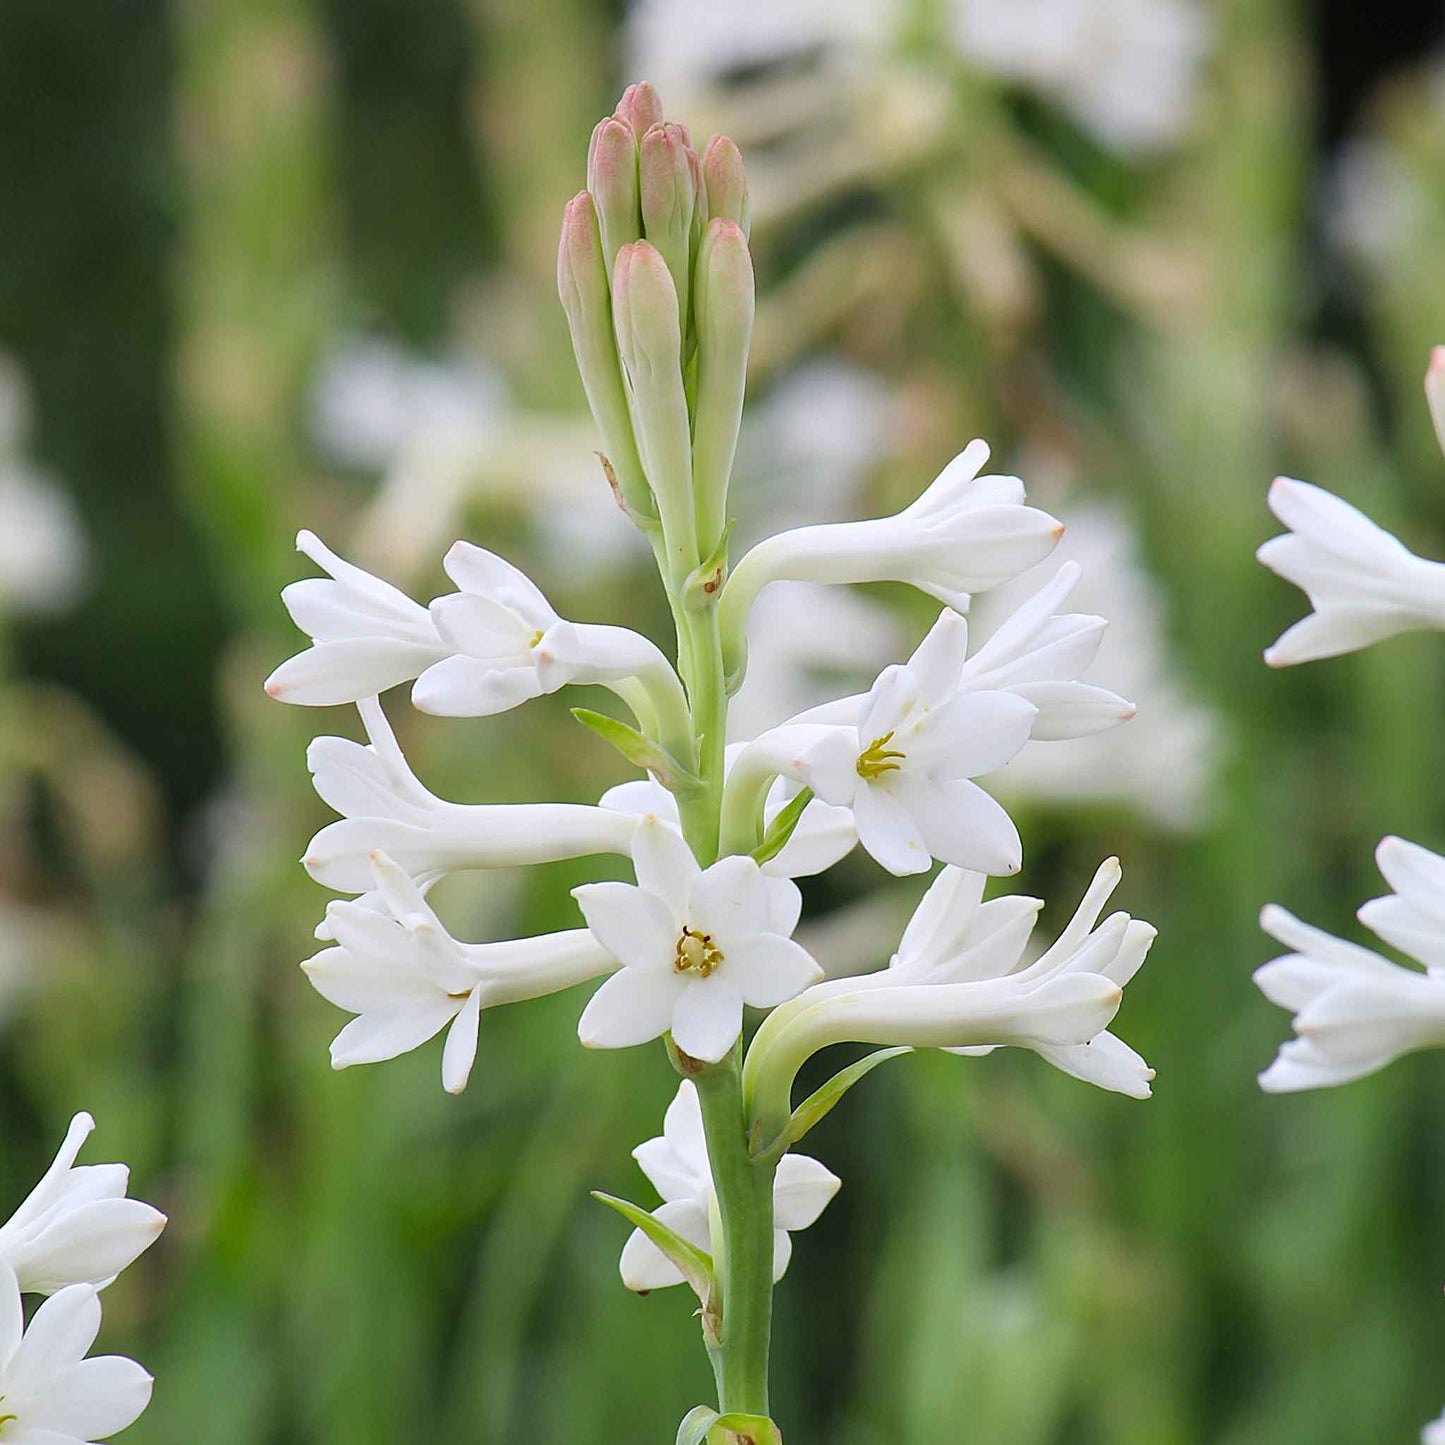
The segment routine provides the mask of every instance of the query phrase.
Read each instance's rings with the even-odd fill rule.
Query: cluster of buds
[[[604,443],[604,464],[624,508],[667,558],[668,574],[679,581],[716,553],[725,533],[727,488],[740,424],[754,311],[754,279],[748,244],[748,193],[741,157],[731,139],[714,136],[699,158],[685,126],[667,120],[651,85],[629,86],[613,115],[598,123],[588,155],[587,186],[566,207],[559,249],[558,284],[585,390]]]

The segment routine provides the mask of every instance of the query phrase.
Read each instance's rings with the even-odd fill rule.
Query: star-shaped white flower
[[[63,1144],[45,1175],[0,1229],[0,1262],[14,1272],[23,1291],[50,1294],[77,1283],[103,1288],[155,1241],[166,1225],[166,1217],[146,1203],[126,1197],[130,1170],[122,1163],[75,1166],[76,1157],[95,1125],[93,1118],[83,1111],[73,1117]]]
[[[772,1008],[821,978],[822,971],[802,947],[790,939],[801,910],[801,896],[791,880],[765,875],[751,857],[732,855],[702,870],[683,839],[660,819],[650,816],[637,826],[632,849],[637,885],[609,882],[584,885],[572,891],[595,938],[624,966],[595,993],[579,1023],[580,1040],[589,1047],[625,1047],[645,1042],[670,1031],[678,1048],[694,1058],[715,1063],[729,1051],[741,1031],[743,1005]]]
[[[281,596],[295,623],[312,638],[312,646],[278,666],[264,684],[269,695],[283,702],[315,706],[354,702],[413,679],[452,651],[437,631],[428,610],[396,588],[338,556],[307,530],[297,536],[296,547],[330,574],[327,578],[309,578],[288,585]]]
[[[496,714],[572,683],[607,684],[635,677],[680,698],[680,687],[670,665],[655,645],[638,633],[619,627],[572,623],[560,617],[537,586],[519,569],[494,554],[462,541],[449,550],[443,566],[461,590],[434,600],[429,608],[437,631],[453,655],[426,668],[412,690],[413,705],[425,712],[449,716],[484,716]]]
[[[301,965],[314,987],[331,1002],[358,1015],[339,1032],[330,1049],[335,1069],[390,1059],[420,1046],[447,1027],[442,1066],[443,1086],[454,1094],[465,1089],[476,1055],[483,1008],[546,995],[612,970],[617,964],[585,928],[524,939],[476,944],[454,940],[405,871],[380,852],[372,859],[376,896],[387,911],[379,911],[368,902],[333,902],[327,909],[326,933],[338,942]]]
[[[85,1358],[99,1331],[103,1311],[95,1287],[76,1283],[57,1292],[37,1309],[27,1328],[24,1324],[19,1283],[8,1266],[0,1262],[0,1439],[11,1445],[86,1445],[105,1440],[128,1427],[143,1413],[151,1398],[152,1379],[135,1361],[115,1356]]]
[[[716,1258],[717,1246],[711,1235],[713,1189],[700,1104],[694,1083],[684,1079],[664,1118],[663,1134],[638,1146],[632,1154],[665,1202],[653,1214],[686,1241]],[[791,1232],[806,1228],[815,1222],[841,1185],[840,1179],[814,1158],[789,1153],[780,1160],[774,1184],[774,1223],[773,1280],[782,1279],[792,1252]],[[620,1262],[621,1277],[630,1290],[647,1291],[683,1283],[684,1276],[640,1230],[634,1230],[623,1250]]]
[[[971,690],[964,685],[967,625],[957,613],[946,610],[906,664],[885,669],[858,707],[856,725],[804,723],[787,724],[750,744],[737,763],[740,789],[767,773],[780,773],[808,786],[827,803],[851,809],[862,847],[889,871],[901,875],[926,871],[935,859],[993,874],[1017,873],[1023,852],[1017,831],[1004,809],[970,778],[1002,768],[1027,743],[1039,709],[1013,690]]]
[[[1376,851],[1377,863],[1395,893],[1364,904],[1357,917],[1381,938],[1425,965],[1425,972],[1398,965],[1370,949],[1337,938],[1303,922],[1276,905],[1268,905],[1261,914],[1262,929],[1295,951],[1262,965],[1253,978],[1270,1001],[1293,1012],[1296,1038],[1282,1045],[1276,1060],[1260,1077],[1261,1087],[1275,1093],[1342,1084],[1376,1071],[1408,1052],[1445,1044],[1445,858],[1400,838],[1386,837]]]
[[[1314,485],[1278,477],[1269,491],[1269,507],[1290,532],[1265,542],[1256,553],[1264,565],[1306,592],[1315,611],[1288,629],[1264,654],[1269,666],[1280,667],[1354,651],[1396,634],[1418,629],[1445,629],[1445,564],[1421,559],[1349,503]]]

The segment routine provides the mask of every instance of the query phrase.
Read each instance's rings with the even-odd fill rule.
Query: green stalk
[[[769,1414],[768,1382],[772,1307],[773,1193],[776,1164],[753,1159],[748,1152],[739,1067],[740,1042],[727,1060],[696,1075],[721,1230],[721,1242],[714,1255],[722,1301],[721,1338],[709,1350],[717,1383],[720,1412],[764,1416]]]

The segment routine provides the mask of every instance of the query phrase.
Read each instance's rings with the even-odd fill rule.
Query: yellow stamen
[[[886,746],[894,736],[893,729],[873,740],[856,761],[856,770],[859,776],[870,782],[888,772],[899,770],[906,755],[903,751],[891,749]]]
[[[675,971],[679,973],[690,973],[702,978],[708,977],[724,960],[724,956],[709,934],[699,932],[689,927],[684,927],[676,945],[674,964]]]

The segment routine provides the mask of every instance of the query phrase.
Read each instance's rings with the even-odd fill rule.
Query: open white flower
[[[1287,630],[1263,656],[1270,666],[1279,667],[1350,652],[1395,634],[1422,629],[1445,629],[1445,564],[1422,559],[1350,504],[1314,485],[1278,477],[1269,491],[1269,508],[1291,531],[1266,542],[1257,551],[1259,561],[1306,592],[1315,611]]]
[[[327,908],[327,931],[338,943],[301,964],[314,987],[329,1001],[357,1015],[332,1041],[331,1056],[335,1069],[392,1058],[420,1046],[449,1025],[442,1065],[443,1085],[455,1094],[466,1086],[476,1055],[482,1009],[550,994],[614,969],[618,965],[585,929],[492,943],[461,943],[449,934],[408,875],[382,853],[371,860],[377,894],[388,910],[384,914],[361,902],[334,901]]]
[[[283,702],[317,706],[357,701],[413,679],[453,651],[440,636],[427,609],[396,588],[337,556],[311,532],[302,530],[297,537],[296,547],[330,574],[328,578],[309,578],[288,585],[281,596],[295,623],[312,638],[312,646],[278,666],[265,682],[268,695]]]
[[[1293,1012],[1296,1038],[1283,1044],[1275,1061],[1260,1077],[1260,1085],[1269,1092],[1287,1092],[1342,1084],[1376,1071],[1408,1052],[1445,1044],[1445,858],[1399,838],[1386,837],[1376,850],[1376,860],[1395,893],[1364,904],[1357,917],[1381,938],[1426,966],[1423,972],[1394,963],[1370,949],[1343,940],[1303,922],[1274,904],[1264,908],[1260,927],[1295,951],[1262,965],[1253,978],[1270,1001]]]
[[[805,806],[786,845],[761,868],[771,876],[793,878],[816,875],[835,865],[858,843],[851,811],[813,799]],[[654,779],[638,779],[615,786],[603,794],[598,804],[640,819],[652,814],[681,834],[681,820],[676,798]],[[769,789],[764,805],[764,824],[770,826],[789,800],[787,783],[779,777]],[[726,766],[730,768],[742,751],[744,744],[734,744],[727,749]]]
[[[382,851],[419,882],[426,885],[448,871],[513,866],[604,853],[628,853],[633,825],[624,814],[590,805],[556,803],[465,805],[442,801],[423,786],[409,768],[377,698],[358,703],[370,742],[366,745],[336,737],[317,737],[308,748],[308,763],[320,798],[344,816],[319,831],[309,844],[303,862],[315,880],[340,892],[363,893],[372,888],[372,854]]]
[[[945,468],[925,492],[905,510],[888,518],[806,527],[777,534],[760,542],[738,562],[722,593],[720,621],[725,637],[741,639],[752,602],[766,584],[783,578],[824,583],[859,583],[894,580],[909,583],[959,609],[966,608],[971,594],[1003,583],[1046,557],[1062,536],[1063,526],[1047,514],[1024,504],[1024,485],[1015,477],[977,475],[989,456],[988,445],[977,439]]]
[[[103,1311],[95,1287],[79,1283],[60,1290],[41,1305],[26,1328],[23,1318],[20,1287],[9,1266],[0,1262],[0,1438],[14,1445],[94,1445],[129,1427],[144,1412],[151,1398],[152,1378],[134,1361],[113,1355],[85,1358],[99,1331]]]
[[[103,1288],[155,1241],[166,1225],[166,1217],[146,1203],[126,1197],[130,1170],[122,1163],[76,1166],[75,1159],[95,1125],[93,1118],[83,1111],[73,1117],[63,1144],[45,1175],[0,1230],[0,1262],[15,1274],[23,1291],[50,1294],[77,1283]]]
[[[745,1061],[744,1084],[752,1116],[759,1120],[765,1138],[774,1135],[791,1113],[792,1082],[809,1056],[832,1044],[847,1041],[892,1046],[937,1047],[964,1054],[984,1054],[1007,1044],[1031,1049],[1065,1072],[1106,1089],[1139,1098],[1149,1097],[1152,1072],[1140,1056],[1107,1030],[1122,1000],[1122,991],[1148,955],[1156,930],[1120,911],[1099,924],[1098,916],[1121,876],[1116,859],[1103,863],[1075,915],[1053,944],[1030,965],[1022,962],[1040,901],[1011,895],[983,903],[984,875],[955,868],[944,869],[926,894],[887,970],[817,984],[775,1010],[760,1026]]]
[[[665,1115],[662,1135],[637,1146],[632,1155],[665,1201],[653,1214],[676,1234],[715,1257],[718,1243],[712,1239],[713,1189],[699,1098],[694,1083],[684,1079]],[[774,1218],[773,1281],[783,1278],[792,1252],[791,1232],[811,1226],[841,1186],[841,1180],[814,1158],[789,1153],[780,1160],[774,1184]],[[621,1277],[630,1290],[647,1291],[683,1283],[684,1276],[640,1230],[635,1230],[624,1247],[620,1262]]]
[[[791,880],[765,875],[752,858],[734,854],[702,870],[680,835],[655,816],[636,826],[632,850],[637,885],[609,882],[584,885],[572,891],[597,942],[624,965],[593,996],[579,1023],[579,1037],[588,1047],[625,1047],[645,1042],[670,1031],[678,1048],[695,1059],[716,1063],[729,1051],[741,1031],[743,1005],[772,1008],[823,977],[816,963],[791,937],[801,910],[801,896]]]
[[[971,691],[962,684],[968,631],[963,618],[946,609],[907,663],[886,669],[858,706],[856,725],[799,721],[763,735],[744,750],[736,765],[734,800],[743,808],[759,780],[778,773],[810,787],[826,803],[851,808],[861,845],[889,871],[901,875],[927,871],[933,858],[997,875],[1018,872],[1022,848],[1016,828],[1001,806],[969,779],[1004,766],[1027,743],[1039,709],[1014,691]]]
[[[461,590],[434,600],[430,610],[435,627],[453,655],[430,665],[413,686],[412,701],[421,711],[446,716],[488,716],[573,683],[610,684],[633,678],[670,695],[677,708],[684,708],[679,682],[662,652],[644,636],[621,627],[573,623],[560,618],[541,591],[519,569],[494,554],[465,542],[456,542],[445,557],[445,569]]]

